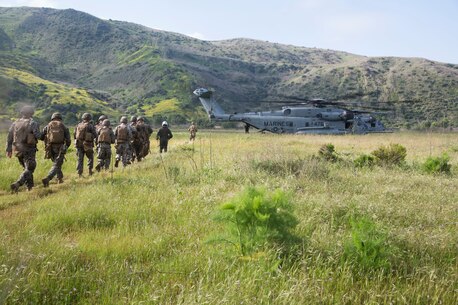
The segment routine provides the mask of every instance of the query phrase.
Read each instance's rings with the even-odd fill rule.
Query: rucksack
[[[110,133],[111,129],[109,127],[103,126],[99,131],[98,142],[101,143],[99,142],[111,143],[111,137]]]
[[[118,126],[117,135],[117,140],[120,141],[127,141],[128,139],[128,126],[124,124],[122,124]]]
[[[51,144],[63,144],[65,140],[65,128],[64,124],[60,121],[52,121],[48,124],[47,129],[47,142]]]
[[[88,132],[89,122],[82,122],[78,124],[76,128],[76,139],[80,141],[87,142],[91,142],[93,141],[93,137],[92,133]]]
[[[33,143],[28,143],[28,139],[31,137],[28,135],[32,133],[31,123],[31,119],[26,119],[22,118],[18,120],[17,120],[14,125],[13,138],[13,143],[16,144],[35,144]]]

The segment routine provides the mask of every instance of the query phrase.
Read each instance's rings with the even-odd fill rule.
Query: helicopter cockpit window
[[[285,109],[283,112],[284,115],[287,116],[291,114],[291,109],[287,108],[289,109]]]

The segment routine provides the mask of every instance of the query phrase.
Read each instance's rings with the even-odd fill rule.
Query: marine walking
[[[45,159],[52,159],[53,165],[47,176],[42,179],[43,186],[48,187],[51,180],[57,175],[57,183],[62,183],[64,175],[63,176],[62,167],[68,147],[71,145],[71,139],[69,130],[62,121],[62,115],[59,113],[54,113],[51,117],[51,121],[44,128],[40,138],[45,144]]]
[[[196,137],[197,129],[197,127],[194,122],[191,122],[191,124],[188,129],[188,130],[190,134],[190,141],[194,141]]]
[[[21,118],[14,122],[9,129],[7,137],[7,141],[6,154],[8,158],[11,158],[14,154],[23,168],[23,171],[16,182],[12,183],[10,187],[13,192],[17,192],[21,186],[26,185],[27,190],[31,190],[34,186],[34,180],[33,176],[36,166],[36,161],[37,143],[41,136],[38,123],[33,120],[34,109],[30,106],[25,106],[20,110]]]
[[[108,170],[110,166],[112,156],[111,145],[115,143],[116,138],[114,133],[110,126],[110,122],[108,119],[104,119],[100,127],[97,131],[97,156],[98,162],[95,168],[98,173],[101,169]]]
[[[159,141],[159,151],[160,153],[165,152],[167,152],[168,146],[168,142],[173,136],[172,132],[171,131],[168,127],[168,125],[167,121],[163,121],[162,124],[162,128],[159,129],[156,136],[156,140]]]
[[[82,121],[76,126],[74,136],[75,142],[75,146],[78,159],[77,164],[77,172],[80,178],[82,177],[83,171],[84,157],[86,156],[88,161],[87,162],[88,171],[89,175],[93,175],[94,159],[94,140],[97,145],[97,134],[96,130],[94,126],[91,122],[92,116],[88,113],[84,113],[82,116]]]
[[[124,167],[130,164],[129,155],[130,146],[132,139],[132,127],[128,123],[127,117],[123,116],[120,120],[120,124],[116,128],[114,133],[116,140],[115,139],[116,145],[115,144],[116,152],[116,156],[115,167],[119,167],[119,163],[121,160],[123,167]]]

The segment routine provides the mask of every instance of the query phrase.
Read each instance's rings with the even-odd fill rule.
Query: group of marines
[[[111,145],[115,144],[116,154],[114,166],[118,167],[120,161],[124,167],[133,162],[140,162],[150,151],[150,137],[153,132],[151,126],[146,123],[143,117],[132,116],[129,124],[127,117],[121,117],[119,125],[113,130],[111,124],[106,115],[100,116],[96,124],[93,124],[91,114],[83,113],[81,122],[76,126],[73,136],[77,157],[77,172],[80,178],[83,173],[84,157],[86,156],[89,176],[93,174],[94,162],[94,146],[96,147],[97,163],[95,167],[95,171],[108,170],[112,160]],[[32,119],[34,112],[33,107],[26,106],[21,109],[21,118],[14,122],[8,130],[6,153],[9,158],[15,155],[24,169],[16,182],[12,183],[10,187],[13,192],[18,192],[19,188],[24,184],[29,191],[34,187],[33,173],[36,167],[36,156],[38,139],[44,141],[45,147],[45,159],[52,159],[53,165],[47,176],[42,179],[43,186],[48,187],[51,180],[56,176],[58,183],[63,183],[62,167],[68,147],[72,144],[69,130],[62,121],[62,116],[59,112],[52,114],[50,122],[40,132],[38,123]],[[159,141],[160,153],[167,152],[168,141],[174,136],[168,127],[168,123],[164,121],[155,138]]]

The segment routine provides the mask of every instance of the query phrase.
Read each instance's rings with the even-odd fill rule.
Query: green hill
[[[143,114],[157,122],[166,117],[174,123],[205,117],[203,110],[190,92],[197,87],[204,86],[214,88],[227,111],[257,110],[267,108],[257,101],[287,94],[305,98],[324,98],[358,102],[375,106],[388,102],[396,114],[385,118],[395,125],[437,124],[458,126],[458,65],[441,63],[417,58],[397,58],[393,57],[371,58],[337,51],[293,46],[248,39],[236,39],[221,41],[203,41],[179,34],[151,29],[140,25],[125,22],[99,19],[88,14],[70,9],[22,8],[0,8],[0,66],[32,74],[49,82],[90,91],[95,98],[118,114]],[[48,95],[46,103],[38,93],[40,89],[27,84],[28,90],[20,90],[23,94],[0,92],[0,102],[8,106],[8,112],[1,115],[13,115],[11,106],[18,102],[31,100],[43,108],[43,114],[53,111],[51,105],[62,104],[61,110],[79,114],[84,111],[83,107],[76,109]],[[0,84],[9,87],[20,87],[16,80],[0,72]],[[89,111],[105,111],[103,107],[88,106]]]

